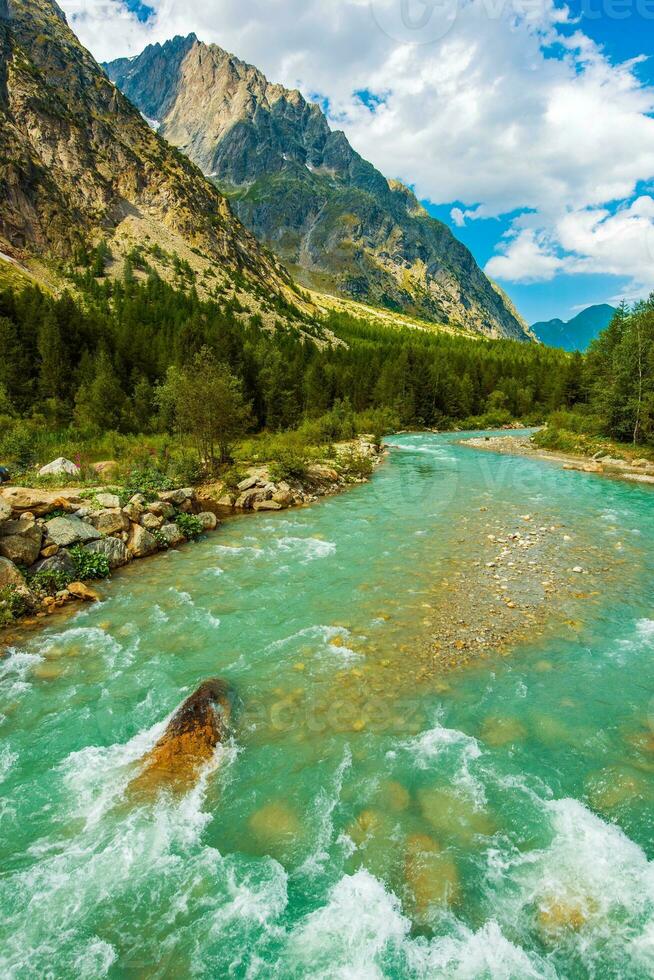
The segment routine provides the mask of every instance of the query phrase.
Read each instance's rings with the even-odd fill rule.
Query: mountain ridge
[[[331,129],[321,107],[304,99],[301,93],[270,82],[262,72],[216,45],[205,45],[193,34],[146,47],[140,55],[103,65],[110,78],[158,128],[159,133],[189,156],[229,198],[236,213],[255,235],[273,249],[305,286],[419,316],[427,320],[461,325],[485,336],[533,339],[526,324],[481,270],[466,247],[456,239],[448,227],[428,215],[411,190],[399,182],[388,180],[352,148],[343,132]]]
[[[221,282],[229,289],[237,279],[245,293],[273,294],[303,305],[287,270],[234,216],[228,202],[189,159],[154,133],[137,110],[114,85],[71,30],[61,9],[50,0],[0,0],[0,246],[0,250],[18,261],[34,258],[58,264],[71,263],[80,251],[107,239],[117,260],[135,247],[147,246],[192,261],[208,283]],[[151,268],[157,262],[149,255]]]
[[[614,307],[607,304],[595,304],[583,310],[569,321],[564,321],[559,318],[555,318],[549,321],[542,321],[532,325],[532,330],[541,341],[549,346],[560,347],[569,352],[580,351],[585,351],[593,340],[608,326],[616,311]]]

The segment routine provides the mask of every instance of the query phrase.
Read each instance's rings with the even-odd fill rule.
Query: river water
[[[131,566],[106,586],[104,601],[21,639],[0,664],[0,973],[1,977],[496,978],[645,978],[654,975],[654,499],[651,489],[563,470],[545,461],[480,453],[460,446],[453,436],[394,436],[390,457],[370,483],[301,511],[236,519],[198,544]],[[434,632],[430,613],[452,558],[473,560],[488,516],[526,513],[593,547],[594,581],[568,609],[550,597],[554,618],[516,648],[457,671],[415,678],[410,664]],[[244,702],[233,744],[221,748],[192,792],[132,801],[124,791],[177,705],[201,682],[216,675],[230,680]]]

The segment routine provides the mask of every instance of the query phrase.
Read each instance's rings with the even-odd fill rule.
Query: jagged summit
[[[157,121],[160,134],[190,157],[226,193],[244,224],[278,253],[305,284],[438,322],[462,326],[487,336],[532,339],[528,328],[503,295],[481,271],[468,249],[440,222],[430,217],[407,187],[385,177],[353,149],[343,132],[332,130],[320,107],[304,99],[300,92],[269,82],[263,73],[215,44],[205,45],[194,34],[147,47],[137,58],[117,60],[105,66],[108,74],[149,120]]]

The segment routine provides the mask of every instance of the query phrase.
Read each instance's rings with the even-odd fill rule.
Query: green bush
[[[73,580],[73,576],[69,573],[62,571],[40,571],[29,577],[29,586],[32,591],[43,596],[54,596],[58,592],[64,590]]]
[[[287,450],[280,453],[277,457],[270,465],[269,469],[271,480],[275,482],[293,480],[301,480],[306,477],[309,463],[305,455],[293,450]]]
[[[107,578],[110,573],[110,568],[107,556],[99,553],[86,551],[83,547],[79,546],[70,549],[70,553],[75,565],[75,577],[80,581]]]
[[[205,472],[196,452],[185,449],[180,449],[170,454],[167,469],[167,476],[177,486],[192,486],[202,481],[205,476]]]
[[[349,449],[340,455],[337,466],[341,473],[348,479],[366,479],[373,473],[373,464],[370,458],[357,452],[355,449]]]
[[[123,506],[136,494],[143,494],[148,501],[156,500],[159,492],[173,490],[175,486],[174,482],[155,465],[153,464],[140,469],[133,469],[127,474],[124,487],[120,495],[121,502]]]
[[[203,533],[204,529],[203,525],[199,518],[193,515],[187,514],[179,514],[176,518],[176,523],[180,531],[187,539],[192,540],[197,538]]]
[[[16,620],[27,613],[31,610],[31,603],[29,597],[18,590],[17,586],[9,585],[0,590],[0,626],[5,626],[10,625]]]

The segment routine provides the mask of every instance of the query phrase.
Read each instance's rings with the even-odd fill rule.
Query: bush
[[[269,469],[271,480],[275,482],[293,480],[301,480],[306,477],[308,468],[308,461],[306,457],[300,453],[292,450],[288,450],[281,453],[270,465]]]
[[[98,553],[86,551],[83,547],[79,546],[70,549],[70,553],[75,565],[75,572],[76,578],[80,581],[107,578],[110,573],[110,568],[108,559],[105,555]]]
[[[73,577],[68,573],[61,571],[40,571],[29,577],[29,586],[32,591],[42,596],[54,596],[57,592],[62,591],[73,581]]]
[[[202,481],[205,475],[205,470],[200,462],[196,453],[186,449],[181,449],[172,453],[169,460],[167,468],[167,475],[173,482],[177,486],[192,486]]]
[[[8,585],[0,590],[0,626],[5,626],[10,625],[17,619],[29,612],[31,608],[30,597],[23,593],[14,585]]]
[[[357,452],[355,449],[349,449],[340,455],[337,465],[342,474],[349,479],[366,479],[373,473],[373,464],[370,458]]]
[[[192,540],[200,537],[204,530],[204,526],[198,517],[188,514],[179,514],[176,518],[176,523],[180,531],[187,539]]]
[[[124,487],[120,495],[121,502],[123,506],[136,494],[141,494],[151,501],[156,500],[159,492],[175,489],[175,483],[155,465],[151,464],[141,469],[133,469],[127,474]]]

